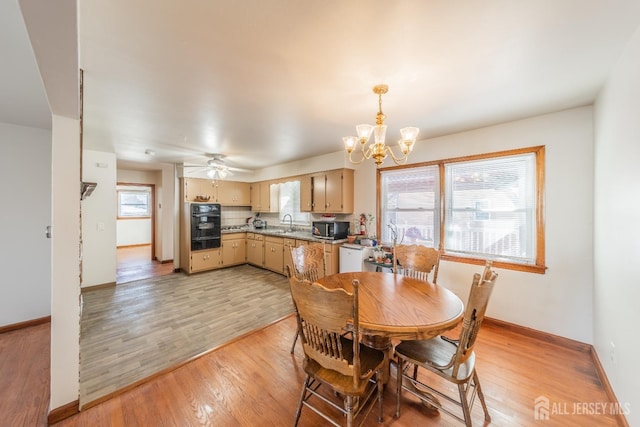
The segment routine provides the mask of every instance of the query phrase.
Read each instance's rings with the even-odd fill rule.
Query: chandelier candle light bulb
[[[394,154],[390,146],[385,145],[386,131],[387,127],[384,123],[385,116],[382,111],[382,95],[388,92],[388,85],[378,85],[373,87],[373,92],[377,94],[379,98],[379,110],[376,116],[376,125],[361,124],[356,126],[358,137],[352,136],[343,137],[343,142],[351,163],[357,164],[367,159],[373,158],[378,168],[389,154],[396,164],[403,164],[407,162],[409,154],[412,150],[419,132],[418,127],[406,127],[401,130],[401,138],[399,141],[400,150],[402,154],[399,157]],[[362,158],[358,161],[352,160],[352,154],[358,141],[360,145]],[[374,134],[374,142],[366,148],[365,147],[372,133]]]

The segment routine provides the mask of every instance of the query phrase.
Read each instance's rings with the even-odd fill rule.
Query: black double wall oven
[[[191,251],[215,248],[221,247],[221,211],[220,204],[213,204],[193,203],[191,206]]]

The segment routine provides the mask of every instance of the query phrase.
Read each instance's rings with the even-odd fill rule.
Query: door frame
[[[156,226],[155,222],[156,215],[155,192],[155,184],[142,183],[120,182],[116,182],[116,186],[139,187],[150,187],[150,201],[149,203],[151,207],[150,211],[151,233],[151,260],[153,261],[157,260],[156,253]]]

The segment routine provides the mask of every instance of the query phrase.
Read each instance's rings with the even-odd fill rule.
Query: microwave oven
[[[312,221],[312,233],[314,237],[325,239],[335,240],[342,239],[346,239],[349,232],[349,221]]]

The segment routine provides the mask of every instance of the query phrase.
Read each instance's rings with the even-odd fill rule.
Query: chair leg
[[[381,370],[376,373],[376,378],[378,397],[378,404],[379,410],[378,423],[382,423],[383,421],[383,391],[382,374]]]
[[[353,426],[354,416],[354,406],[353,397],[348,395],[345,399],[345,407],[347,419],[347,427],[351,427]]]
[[[295,346],[299,335],[299,330],[300,329],[296,328],[296,331],[293,342],[290,352],[292,354],[293,354],[295,350]]]
[[[401,397],[403,377],[403,371],[404,359],[400,357],[397,357],[397,361],[396,368],[397,366],[396,375],[397,380],[396,401],[396,410],[395,417],[398,418],[400,417],[400,409]]]
[[[478,375],[477,377],[477,372],[474,371],[473,378],[474,383],[477,389],[478,399],[479,397],[485,416],[485,421],[489,422],[491,419],[484,397],[479,380]]]
[[[311,380],[311,378],[308,374],[303,384],[302,390],[299,401],[293,426],[296,427],[300,418],[303,404],[307,389]]]
[[[469,383],[465,384],[458,384],[459,395],[460,397],[460,401],[463,413],[465,424],[468,427],[472,427],[471,417],[469,403],[467,399],[467,388],[469,387]]]

